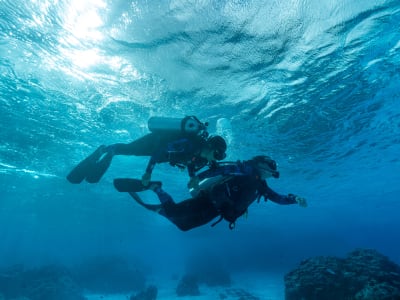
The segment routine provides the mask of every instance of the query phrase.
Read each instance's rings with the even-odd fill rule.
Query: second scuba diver
[[[119,192],[128,192],[134,200],[144,207],[157,213],[165,217],[177,226],[181,231],[186,231],[191,229],[208,223],[219,216],[219,220],[215,222],[212,226],[224,219],[229,222],[229,227],[233,229],[235,225],[236,219],[246,213],[249,207],[255,200],[259,201],[262,196],[265,201],[270,200],[278,204],[284,205],[291,204],[298,204],[302,207],[306,207],[307,203],[305,199],[294,194],[282,195],[275,192],[267,185],[266,178],[272,177],[279,178],[279,173],[275,161],[268,157],[260,155],[246,161],[242,161],[216,164],[209,169],[198,174],[199,179],[215,179],[200,185],[199,189],[192,198],[176,203],[171,196],[162,189],[160,182],[151,182],[147,188],[143,186],[138,188],[137,180],[126,178],[114,179],[114,185]],[[143,191],[149,189],[156,193],[160,201],[160,204],[148,204],[143,202],[136,192]]]
[[[141,184],[147,186],[151,179],[151,175],[154,168],[157,163],[169,162],[173,166],[177,166],[181,168],[187,167],[190,180],[188,184],[189,187],[195,187],[198,183],[195,173],[208,164],[224,159],[227,146],[225,140],[219,135],[209,136],[207,130],[207,124],[202,123],[194,116],[188,116],[182,119],[156,117],[150,118],[148,123],[151,133],[144,136],[127,144],[122,143],[118,143],[107,146],[103,145],[82,161],[67,175],[67,179],[72,183],[78,184],[85,180],[90,183],[97,183],[108,169],[114,156],[119,155],[150,156],[150,160],[142,177]]]

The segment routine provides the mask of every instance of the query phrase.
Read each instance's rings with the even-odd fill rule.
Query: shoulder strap
[[[221,215],[220,214],[220,218],[215,222],[211,224],[211,227],[213,227],[219,223],[223,220],[223,216]]]

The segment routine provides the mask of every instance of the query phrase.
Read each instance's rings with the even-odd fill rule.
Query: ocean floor
[[[149,283],[157,286],[158,292],[157,299],[166,300],[178,299],[183,300],[208,300],[212,299],[239,300],[280,300],[284,299],[284,291],[283,274],[251,273],[242,273],[238,274],[231,274],[232,284],[226,287],[210,287],[204,284],[199,285],[200,295],[198,296],[189,296],[177,297],[175,290],[179,280],[175,280],[162,278],[156,282],[155,278],[153,284],[151,279]],[[116,295],[90,294],[92,295],[84,295],[90,300],[124,300],[129,299],[132,294]]]

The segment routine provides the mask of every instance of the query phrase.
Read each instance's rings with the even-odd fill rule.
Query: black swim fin
[[[72,170],[66,177],[68,181],[72,183],[77,184],[81,183],[85,179],[91,183],[95,183],[99,181],[102,176],[108,168],[111,162],[112,156],[111,154],[107,154],[102,158],[106,146],[102,145],[102,146],[98,147],[95,151],[82,161],[75,167]]]
[[[134,192],[129,192],[130,196],[139,204],[147,209],[155,212],[160,213],[160,212],[162,208],[162,204],[150,204],[144,203],[142,199],[139,196],[139,195]]]
[[[99,182],[102,177],[109,167],[111,163],[113,156],[111,153],[107,153],[107,154],[94,164],[90,171],[85,178],[87,182],[91,183],[95,183]]]
[[[152,184],[156,184],[161,186],[161,182],[159,181],[153,181],[148,184],[150,185],[145,186],[143,185],[141,180],[137,179],[127,178],[116,178],[118,179],[114,179],[114,187],[120,192],[139,192],[144,191],[149,189],[149,188]]]

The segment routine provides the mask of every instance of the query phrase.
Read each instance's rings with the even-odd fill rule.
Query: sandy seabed
[[[175,299],[186,300],[210,300],[214,299],[239,300],[284,300],[284,291],[283,274],[251,273],[242,273],[240,274],[231,274],[232,283],[230,286],[224,287],[211,287],[201,284],[199,285],[200,295],[196,296],[189,296],[177,297],[175,290],[179,280],[175,280],[162,278],[158,280],[153,279],[149,280],[149,285],[153,284],[157,287],[158,291],[157,299],[164,300],[171,300]],[[130,299],[131,294],[107,295],[96,294],[84,295],[90,300],[123,300]]]

